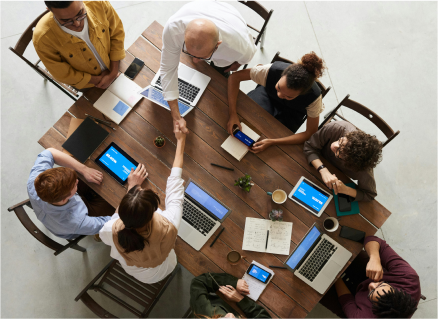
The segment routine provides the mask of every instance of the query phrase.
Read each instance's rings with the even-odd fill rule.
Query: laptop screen
[[[186,189],[185,193],[195,200],[210,212],[216,216],[217,218],[221,219],[228,213],[228,208],[223,206],[217,201],[204,191],[191,181]]]
[[[170,110],[170,108],[161,91],[155,89],[149,86],[148,87],[140,92],[140,94],[167,109]],[[181,116],[182,115],[187,112],[190,108],[191,107],[183,103],[181,103],[178,99],[178,105]]]
[[[298,186],[297,190],[293,193],[293,198],[303,205],[311,210],[316,213],[319,213],[322,208],[326,203],[329,198],[324,192],[317,187],[303,179],[301,183]]]
[[[318,238],[321,234],[321,233],[317,228],[316,226],[313,226],[311,230],[308,232],[306,236],[295,250],[291,255],[286,262],[287,265],[294,270]]]

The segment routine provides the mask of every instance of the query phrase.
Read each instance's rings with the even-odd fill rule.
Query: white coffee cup
[[[337,230],[339,226],[339,222],[336,218],[332,217],[329,217],[325,219],[323,225],[324,229],[329,232],[333,232]],[[333,222],[333,226],[331,228],[327,228],[326,225],[326,223],[332,224],[328,221],[332,221]]]
[[[282,204],[287,200],[287,196],[286,192],[280,189],[278,189],[273,192],[267,192],[267,194],[272,196],[272,200],[276,203],[278,204]]]

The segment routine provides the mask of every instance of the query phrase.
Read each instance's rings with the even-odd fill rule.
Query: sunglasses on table
[[[185,41],[184,42],[182,48],[182,52],[192,57],[197,59],[206,61],[210,61],[214,53],[218,48],[218,45],[214,48],[209,58],[201,58],[193,55],[189,53],[188,52],[186,48]]]

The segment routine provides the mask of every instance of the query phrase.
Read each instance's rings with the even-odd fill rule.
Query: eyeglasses
[[[85,12],[85,13],[72,19],[73,20],[77,21],[81,21],[84,20],[87,15],[87,12]],[[70,26],[74,24],[74,21],[69,21],[63,24],[61,24],[61,26],[66,27],[66,26]]]
[[[368,298],[372,303],[373,301],[372,302],[371,297],[377,288],[381,287],[383,284],[390,285],[387,282],[383,281],[377,286],[377,287],[370,291],[369,295],[368,293]]]
[[[202,58],[194,56],[187,52],[185,44],[185,41],[184,41],[182,49],[182,52],[192,57],[197,59],[206,61],[210,61],[214,53],[218,48],[218,45],[214,48],[209,58]]]
[[[339,145],[339,148],[336,150],[335,155],[336,158],[340,159],[339,155],[340,156],[342,146],[343,146],[342,142],[343,137],[341,137],[341,139],[340,137],[338,141]]]

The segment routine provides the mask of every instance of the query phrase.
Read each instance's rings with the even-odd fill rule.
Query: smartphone
[[[252,147],[255,142],[255,141],[250,138],[245,134],[241,132],[237,127],[233,132],[233,134],[236,138],[249,147]]]
[[[125,72],[124,74],[129,78],[130,78],[132,81],[135,77],[140,71],[144,65],[144,62],[141,60],[137,58],[134,59],[134,60]]]
[[[366,235],[366,233],[362,231],[358,230],[345,226],[341,226],[341,230],[339,236],[343,238],[349,239],[358,242],[363,243]]]
[[[247,271],[247,274],[260,281],[263,283],[267,283],[269,280],[271,278],[272,274],[262,269],[254,264],[251,264]]]
[[[338,203],[339,211],[342,212],[346,212],[351,211],[351,207],[350,196],[347,196],[349,195],[339,193],[338,196]]]

